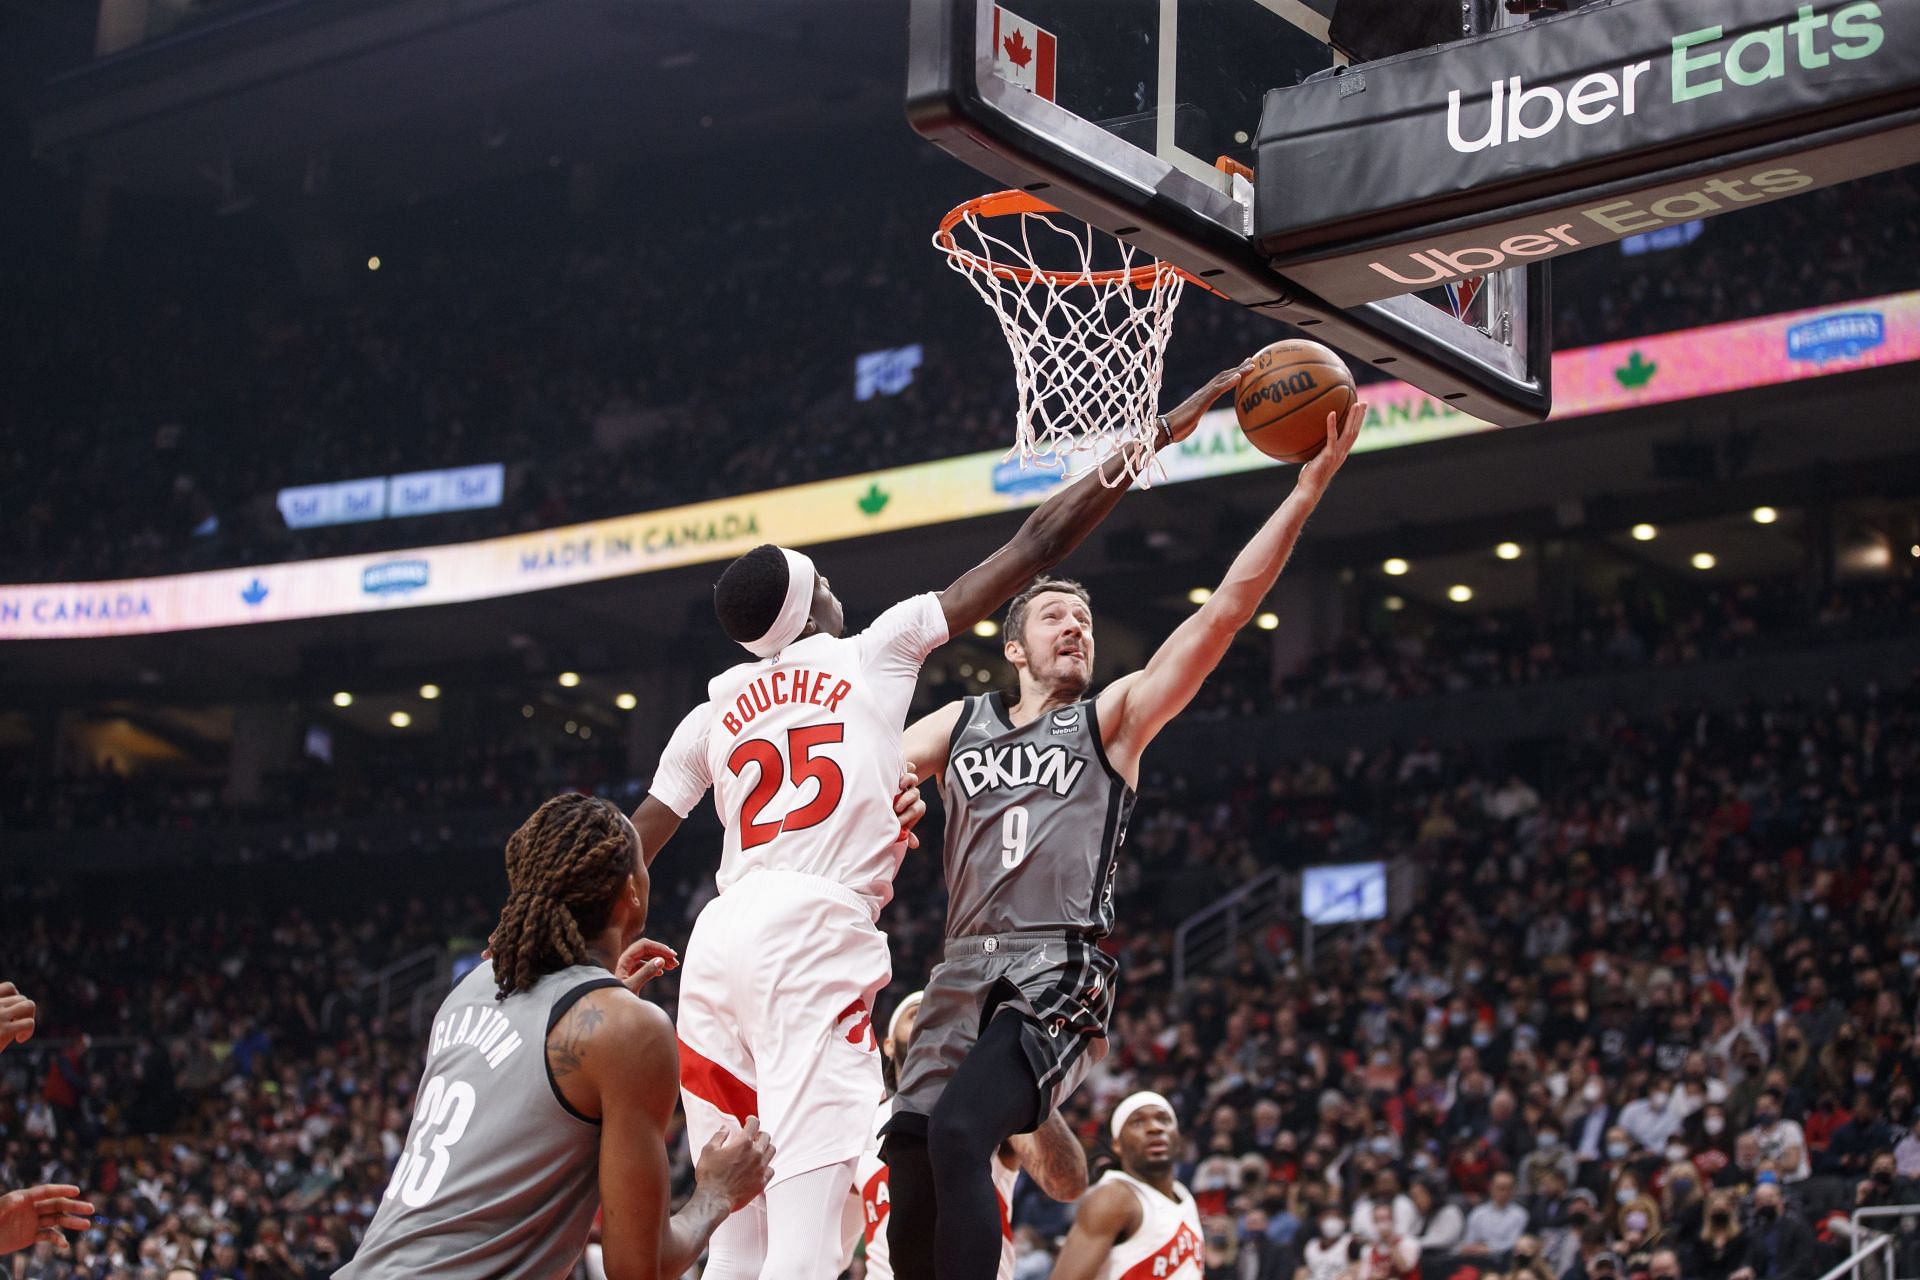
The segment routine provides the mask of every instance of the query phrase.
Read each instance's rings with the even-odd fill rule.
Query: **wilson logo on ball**
[[[1318,385],[1311,370],[1302,370],[1283,378],[1278,378],[1262,383],[1239,401],[1238,408],[1244,414],[1266,403],[1277,403],[1289,396],[1316,389]]]

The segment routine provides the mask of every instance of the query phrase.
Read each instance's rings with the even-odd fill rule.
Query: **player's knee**
[[[928,1123],[927,1150],[937,1177],[945,1168],[967,1167],[984,1161],[997,1143],[978,1118],[969,1115],[964,1107],[943,1105],[936,1108]]]

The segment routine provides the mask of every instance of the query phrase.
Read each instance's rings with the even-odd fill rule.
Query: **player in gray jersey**
[[[566,794],[546,802],[509,840],[505,854],[510,892],[484,962],[458,984],[436,1014],[409,1132],[379,1209],[341,1280],[493,1280],[502,1276],[547,1280],[569,1273],[584,1251],[596,1212],[604,1208],[604,1264],[608,1280],[662,1280],[685,1272],[729,1213],[753,1201],[769,1176],[772,1148],[755,1123],[711,1141],[698,1160],[695,1191],[680,1213],[670,1217],[667,1133],[679,1092],[679,1064],[674,1028],[663,1012],[634,993],[672,962],[672,951],[642,938],[650,884],[636,831],[618,807],[602,799]]]
[[[1343,421],[1329,414],[1326,446],[1299,470],[1292,492],[1242,550],[1210,598],[1161,645],[1143,670],[1121,677],[1091,696],[1095,644],[1089,598],[1078,583],[1040,578],[1011,602],[1003,632],[1005,653],[1019,676],[1017,698],[992,693],[949,704],[907,729],[904,754],[918,778],[939,777],[947,814],[944,857],[949,899],[946,947],[929,980],[882,1151],[890,1182],[889,1243],[898,1280],[992,1280],[998,1263],[997,1209],[988,1162],[1007,1136],[1030,1130],[1072,1092],[1103,1047],[1117,967],[1096,945],[1113,927],[1113,879],[1145,747],[1191,700],[1239,632],[1249,624],[1284,566],[1303,525],[1346,457],[1365,419],[1365,406],[1356,404]]]

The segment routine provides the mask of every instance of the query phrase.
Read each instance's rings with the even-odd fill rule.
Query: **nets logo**
[[[396,593],[405,593],[423,588],[429,583],[430,567],[426,560],[410,559],[392,561],[368,567],[362,574],[362,589],[364,594],[379,596]]]
[[[952,758],[952,767],[968,798],[975,797],[985,790],[1029,786],[1047,787],[1063,798],[1067,796],[1086,766],[1086,759],[1074,757],[1063,745],[1052,745],[1043,750],[1029,745],[1019,744],[1000,747],[973,747],[960,752]]]

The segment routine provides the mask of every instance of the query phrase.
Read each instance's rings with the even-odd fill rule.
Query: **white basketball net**
[[[1157,431],[1157,409],[1172,321],[1186,280],[1177,270],[1141,251],[1018,192],[962,205],[934,236],[934,244],[993,310],[1012,353],[1018,400],[1015,444],[1007,456],[1045,465],[1068,464],[1073,454],[1091,454],[1096,461],[1127,440],[1152,441]],[[1118,265],[1095,268],[1096,251]],[[1131,461],[1121,483],[1135,479]],[[1003,237],[986,228],[990,222],[1007,233]],[[1129,460],[1151,453],[1128,451]]]

